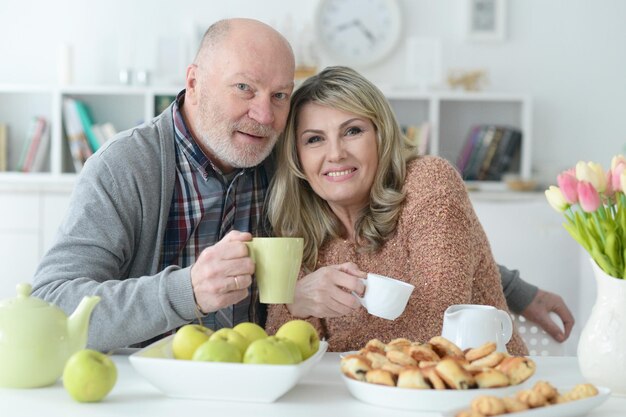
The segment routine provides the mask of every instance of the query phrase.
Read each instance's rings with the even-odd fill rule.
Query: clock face
[[[378,62],[392,51],[398,43],[401,33],[401,14],[396,0],[321,0],[316,17],[316,27],[318,38],[323,48],[340,64],[351,66],[366,66]]]

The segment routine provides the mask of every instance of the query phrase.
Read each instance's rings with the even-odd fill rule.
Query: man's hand
[[[569,336],[574,325],[575,320],[571,312],[563,300],[559,295],[539,289],[531,302],[521,314],[527,319],[536,323],[558,342],[564,342]],[[551,312],[557,313],[563,323],[564,332],[552,319],[549,314]]]
[[[362,295],[365,290],[365,286],[358,278],[365,278],[367,273],[359,270],[355,263],[345,263],[343,264],[323,267],[297,281],[293,303],[286,306],[292,315],[298,317],[313,317],[322,318],[343,316],[352,312],[362,306],[352,292]]]
[[[231,231],[220,241],[214,245],[203,250],[194,264],[191,268],[191,280],[196,302],[203,313],[214,312],[224,307],[232,305],[244,299],[248,294],[248,288],[251,284],[255,266],[253,261],[249,256],[248,249],[244,242],[252,240],[252,234],[235,231]]]

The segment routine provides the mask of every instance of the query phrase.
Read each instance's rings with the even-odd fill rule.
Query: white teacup
[[[368,273],[367,278],[362,280],[366,287],[365,293],[363,297],[357,297],[363,306],[367,309],[368,313],[389,320],[394,320],[400,316],[404,310],[408,301],[409,297],[415,287],[408,283],[384,276],[372,273]]]
[[[497,346],[497,350],[501,352],[507,352],[506,345],[512,337],[512,321],[509,314],[492,306],[484,305],[462,304],[449,306],[444,313],[443,326],[441,335],[463,349],[478,347],[488,342],[495,342]]]

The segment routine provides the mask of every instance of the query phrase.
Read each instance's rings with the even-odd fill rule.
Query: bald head
[[[274,45],[285,50],[293,57],[293,52],[290,44],[280,33],[270,26],[262,22],[253,19],[241,18],[232,18],[218,21],[213,24],[208,28],[203,37],[201,43],[194,60],[194,64],[205,63],[216,50],[225,46],[230,47],[229,42],[231,38],[240,39],[244,42],[249,43],[254,39],[261,40],[268,45]]]
[[[203,150],[219,168],[226,172],[234,167],[250,167],[259,164],[270,152],[285,124],[289,108],[289,99],[294,87],[294,74],[295,62],[293,52],[287,40],[273,28],[259,21],[238,18],[219,21],[207,30],[195,60],[187,69],[185,99],[181,109],[192,135]]]

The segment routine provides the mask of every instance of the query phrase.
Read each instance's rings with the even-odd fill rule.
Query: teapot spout
[[[81,301],[75,310],[70,316],[68,320],[68,332],[70,343],[72,347],[72,352],[75,352],[86,347],[87,343],[89,321],[93,310],[100,300],[100,296],[86,296]]]

